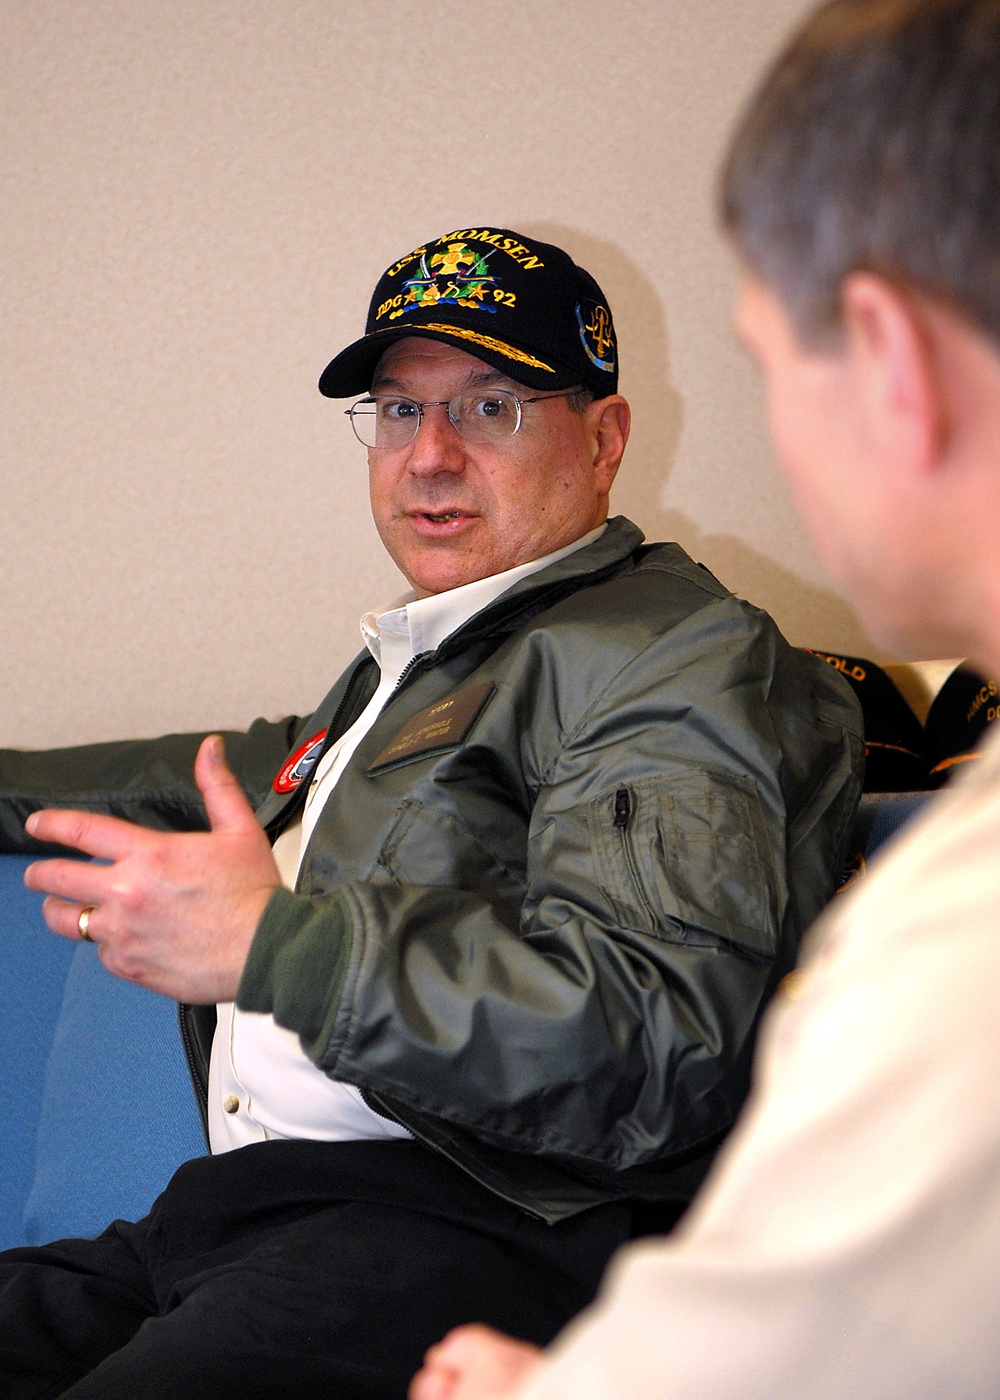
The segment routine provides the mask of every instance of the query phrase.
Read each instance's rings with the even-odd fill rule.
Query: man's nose
[[[420,476],[429,476],[441,472],[462,472],[466,461],[465,445],[448,414],[447,404],[432,403],[423,408],[421,419],[416,435],[412,442],[407,466],[411,472]]]

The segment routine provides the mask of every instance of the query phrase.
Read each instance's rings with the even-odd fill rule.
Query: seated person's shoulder
[[[705,566],[693,560],[678,543],[658,543],[639,547],[624,567],[595,579],[550,609],[538,619],[538,626],[555,628],[566,644],[603,648],[610,665],[660,642],[695,654],[752,647],[765,637],[770,648],[787,646],[770,617],[762,610],[732,594]]]

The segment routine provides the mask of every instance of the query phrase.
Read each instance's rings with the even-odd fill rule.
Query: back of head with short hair
[[[833,0],[814,11],[764,78],[734,135],[721,175],[721,216],[749,269],[781,297],[803,342],[820,344],[840,332],[840,284],[851,271],[867,270],[944,300],[1000,344],[1000,0]]]

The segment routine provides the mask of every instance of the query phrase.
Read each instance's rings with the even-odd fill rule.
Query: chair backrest
[[[5,968],[0,994],[0,1040],[6,1073],[0,1078],[0,1121],[4,1125],[0,1158],[0,1246],[96,1233],[114,1218],[139,1218],[181,1162],[207,1151],[178,1033],[175,1003],[108,975],[100,964],[96,947],[53,937],[41,918],[39,897],[24,890],[21,881],[25,858],[0,855],[0,954]]]
[[[851,838],[841,883],[840,890],[867,873],[868,864],[879,850],[897,834],[934,796],[928,792],[909,792],[905,793],[863,793],[854,821]]]
[[[23,1209],[34,1178],[34,1151],[49,1053],[61,1008],[65,979],[75,950],[73,944],[49,934],[39,915],[39,899],[24,887],[22,877],[29,860],[16,856],[1,856],[0,865],[0,1062],[4,1067],[0,1085],[0,1246],[22,1242]]]

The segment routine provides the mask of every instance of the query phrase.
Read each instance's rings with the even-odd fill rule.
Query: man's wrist
[[[307,1052],[313,1043],[319,1049],[326,1045],[348,965],[351,947],[351,923],[346,902],[340,895],[315,900],[278,886],[266,904],[249,951],[235,999],[239,1010],[269,1014],[281,1025],[301,1035]]]

